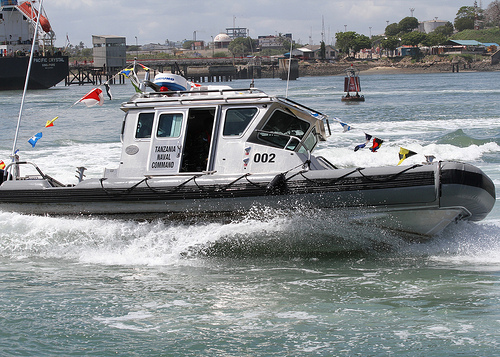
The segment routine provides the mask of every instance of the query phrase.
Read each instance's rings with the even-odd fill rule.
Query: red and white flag
[[[85,103],[87,107],[91,107],[97,104],[101,106],[103,105],[104,101],[103,91],[99,88],[94,88],[84,96],[72,105],[78,104],[77,103],[81,102]]]

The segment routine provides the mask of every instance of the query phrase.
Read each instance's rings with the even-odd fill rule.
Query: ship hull
[[[46,89],[56,85],[67,77],[69,73],[68,56],[53,56],[51,57],[34,57],[33,60],[28,88],[31,89]],[[24,88],[26,75],[29,61],[29,56],[23,57],[0,57],[0,90],[21,90]]]

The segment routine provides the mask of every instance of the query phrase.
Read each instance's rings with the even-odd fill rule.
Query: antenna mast
[[[322,16],[322,25],[321,40],[324,44],[325,41],[325,33],[324,20],[324,16]]]

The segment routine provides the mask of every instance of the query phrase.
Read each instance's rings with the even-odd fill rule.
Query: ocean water
[[[339,232],[343,223],[319,211],[307,216],[257,209],[241,220],[220,222],[206,220],[174,221],[116,220],[99,217],[66,217],[28,216],[0,211],[0,356],[347,356],[500,356],[500,209],[497,204],[489,216],[480,223],[459,222],[428,242],[409,244],[393,233],[382,231],[385,247],[373,246],[374,234],[368,226],[362,240],[364,250],[326,255],[303,254],[295,250],[295,243],[323,240]],[[288,97],[351,125],[354,129],[345,133],[337,122],[331,119],[332,136],[316,151],[339,167],[397,165],[400,145],[419,154],[405,160],[409,164],[422,162],[427,154],[443,160],[460,160],[477,165],[500,186],[500,72],[463,73],[366,75],[360,78],[366,102],[355,104],[341,103],[343,80],[342,76],[301,78],[289,84]],[[65,183],[76,183],[75,167],[85,165],[87,177],[100,177],[105,167],[116,168],[120,151],[119,136],[123,114],[118,107],[134,93],[130,85],[113,85],[114,99],[97,108],[72,104],[90,90],[90,86],[56,87],[49,90],[28,92],[18,144],[22,160],[33,161],[46,173]],[[7,162],[12,146],[22,92],[0,92],[0,158]],[[258,79],[255,87],[284,97],[287,83],[278,79]],[[364,132],[385,140],[380,150],[374,154],[367,150],[353,151],[354,146],[364,142]],[[41,130],[42,138],[33,149],[26,140]],[[247,88],[251,81],[241,80],[230,83],[233,87]],[[46,121],[58,116],[54,128],[43,128]]]

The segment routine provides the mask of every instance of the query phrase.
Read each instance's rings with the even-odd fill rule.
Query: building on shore
[[[293,34],[289,33],[287,34],[280,34],[277,36],[272,35],[264,36],[258,36],[258,44],[261,49],[278,49],[283,47],[284,40],[288,41],[292,41],[292,35]]]
[[[120,69],[126,66],[126,37],[104,35],[92,35],[92,36],[94,67],[106,67],[109,69]]]
[[[299,51],[301,54],[297,57],[301,57],[305,60],[310,60],[321,59],[321,45],[308,45],[293,51]],[[325,45],[325,60],[336,60],[338,51],[330,45]],[[293,55],[298,52],[292,52],[292,56]]]
[[[247,28],[233,27],[231,28],[226,28],[226,34],[233,40],[240,37],[248,37],[248,32]]]
[[[437,27],[444,26],[448,23],[448,21],[440,20],[436,19],[434,20],[419,22],[417,30],[420,32],[426,33],[427,34],[433,32]]]
[[[227,49],[231,40],[231,39],[229,35],[224,33],[219,33],[214,39],[214,47],[217,49]]]

